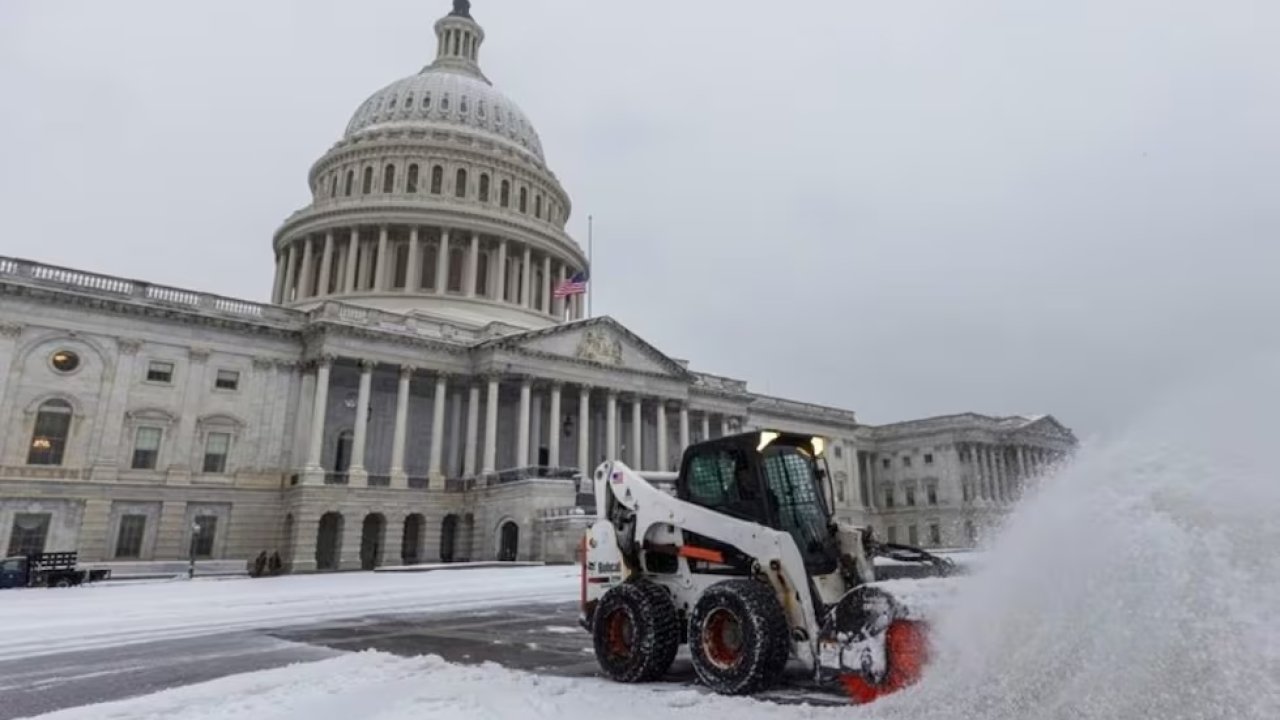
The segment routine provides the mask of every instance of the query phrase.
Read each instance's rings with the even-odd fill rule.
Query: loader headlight
[[[772,431],[762,431],[760,434],[760,438],[757,449],[758,452],[762,452],[765,448],[779,437],[780,437],[780,433]]]
[[[821,457],[825,449],[825,442],[824,438],[816,436],[812,438],[811,442],[813,449],[814,457]]]

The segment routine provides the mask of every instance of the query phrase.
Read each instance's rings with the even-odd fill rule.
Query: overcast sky
[[[585,247],[587,214],[596,216],[594,311],[612,315],[658,347],[702,370],[748,379],[755,390],[854,409],[871,424],[949,412],[1052,413],[1084,436],[1116,430],[1170,387],[1233,358],[1280,348],[1280,4],[1269,1],[882,2],[475,0],[472,13],[488,32],[480,60],[488,76],[522,106],[540,132],[549,163],[575,201],[569,230]],[[449,0],[1,1],[0,15],[0,253],[259,300],[268,299],[273,276],[270,235],[284,218],[307,202],[306,172],[340,135],[358,104],[383,85],[417,71],[434,56],[433,22],[451,8]]]

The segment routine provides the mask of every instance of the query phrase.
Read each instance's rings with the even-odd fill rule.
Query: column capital
[[[410,378],[418,370],[417,366],[411,365],[401,365],[399,371],[399,375],[401,379]]]
[[[251,362],[252,366],[255,370],[270,370],[274,365],[273,359],[259,356],[253,357]]]
[[[366,372],[371,373],[376,367],[378,363],[374,360],[364,359],[358,359],[358,365],[362,372]]]
[[[194,362],[202,363],[208,360],[211,354],[211,350],[206,347],[193,347],[188,350],[190,359]]]

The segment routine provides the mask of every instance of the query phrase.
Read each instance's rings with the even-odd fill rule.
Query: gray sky
[[[575,200],[570,230],[585,247],[587,214],[596,215],[595,307],[696,368],[748,379],[755,390],[850,408],[872,423],[950,412],[1052,413],[1085,436],[1117,429],[1170,387],[1225,361],[1280,348],[1280,3],[1235,1],[909,2],[474,0],[473,13],[489,34],[480,59],[488,76],[523,107],[539,130],[551,166]],[[306,201],[305,172],[340,135],[355,108],[375,90],[422,67],[434,56],[433,22],[450,8],[449,0],[4,1],[0,5],[0,253],[260,300],[270,296],[272,231]]]

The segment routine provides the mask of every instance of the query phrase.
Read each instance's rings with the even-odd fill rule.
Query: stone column
[[[273,286],[272,297],[272,302],[279,305],[282,301],[287,268],[286,253],[278,253],[276,259],[276,272]]]
[[[480,388],[475,382],[469,382],[466,428],[466,437],[463,476],[473,478],[476,474],[476,464],[478,447],[478,428],[479,418]]]
[[[385,224],[380,227],[376,261],[373,286],[376,292],[381,292],[386,290],[387,286],[387,275],[389,248],[389,231]]]
[[[543,418],[543,400],[541,392],[532,395],[531,416],[530,445],[530,453],[529,466],[540,466],[539,457],[542,440]]]
[[[464,287],[465,293],[468,298],[472,298],[476,297],[476,293],[479,265],[479,251],[480,239],[479,234],[473,232],[471,237],[467,270],[464,280]]]
[[[464,398],[463,389],[451,389],[452,401],[448,407],[448,416],[447,427],[452,430],[448,434],[448,439],[443,467],[444,477],[454,477],[461,473],[461,467],[458,460],[463,451],[463,417],[462,413]]]
[[[727,436],[731,434],[730,418],[726,415],[721,415],[721,437]]]
[[[710,437],[710,413],[704,411],[701,414],[701,440],[706,442]]]
[[[347,257],[345,269],[345,276],[343,284],[345,293],[352,293],[356,291],[357,274],[359,254],[359,231],[358,227],[352,227],[351,234],[348,242],[347,251]]]
[[[319,275],[319,284],[315,291],[315,296],[326,296],[330,294],[330,280],[333,268],[334,237],[332,229],[326,232]]]
[[[549,464],[553,467],[560,467],[561,463],[560,450],[560,423],[562,386],[558,383],[553,383],[550,392],[550,412],[548,432]]]
[[[367,436],[367,431],[371,394],[371,386],[372,374],[375,364],[371,361],[360,361],[361,371],[353,439],[352,462],[350,469],[351,483],[363,485],[367,480],[366,461],[365,455]]]
[[[431,443],[429,449],[429,466],[428,470],[429,484],[441,482],[444,478],[442,465],[444,446],[444,430],[447,393],[447,375],[443,373],[437,373],[433,398],[433,407],[431,437]]]
[[[642,469],[643,463],[642,439],[643,435],[643,413],[642,400],[638,395],[633,399],[632,406],[632,459],[633,467],[638,470]]]
[[[506,302],[507,274],[507,239],[500,239],[497,264],[496,281],[493,286],[494,288],[494,299],[499,302]]]
[[[557,320],[563,321],[565,318],[565,311],[566,299],[553,297],[552,302],[553,306],[552,311]],[[562,285],[567,278],[566,266],[560,262],[557,277],[557,286]]]
[[[679,430],[680,450],[681,454],[689,446],[690,442],[689,408],[687,403],[682,403],[680,407],[679,424]]]
[[[993,502],[996,500],[995,484],[995,469],[993,453],[991,447],[984,444],[983,449],[984,475],[986,479],[986,499]]]
[[[313,252],[313,244],[310,236],[304,236],[302,240],[303,248],[303,254],[300,272],[301,276],[298,283],[298,299],[302,299],[313,295],[313,290],[312,286],[314,277],[313,268],[314,259]]]
[[[325,420],[327,412],[327,396],[329,388],[332,362],[332,357],[324,356],[317,362],[316,383],[312,412],[306,469],[307,474],[323,474],[322,461],[322,454]]]
[[[520,380],[519,412],[517,423],[517,442],[516,463],[517,467],[527,466],[529,458],[531,383],[531,378],[525,377]]]
[[[869,451],[865,453],[866,467],[865,481],[867,496],[867,508],[874,510],[879,509],[879,499],[877,495],[875,479],[876,474],[875,454]]]
[[[414,370],[413,366],[404,366],[400,368],[390,473],[391,487],[403,488],[407,487],[407,475],[405,471],[405,454],[409,397],[411,380]]]
[[[410,293],[417,292],[421,283],[421,263],[419,255],[419,229],[416,225],[410,229],[410,237],[407,260],[405,292]]]
[[[486,413],[485,420],[485,446],[482,473],[491,475],[496,469],[497,417],[499,405],[499,381],[497,377],[490,377],[488,380]]]
[[[282,303],[288,303],[293,301],[296,275],[296,247],[293,241],[290,239],[287,250],[287,263],[282,298]]]
[[[610,462],[618,458],[617,395],[616,390],[608,389],[606,396],[606,457]]]
[[[532,274],[532,251],[530,246],[526,244],[524,248],[521,276],[520,301],[520,305],[525,308],[532,308],[532,294],[531,290]]]
[[[666,400],[659,398],[656,406],[657,416],[657,465],[655,469],[660,472],[665,472],[669,470],[668,459],[668,437]]]
[[[437,294],[445,294],[447,289],[450,249],[449,245],[450,241],[449,231],[445,228],[441,233],[436,269],[436,290]]]
[[[546,254],[543,258],[543,279],[541,291],[542,295],[542,312],[552,315],[551,300],[551,256]]]
[[[580,388],[578,434],[578,465],[583,477],[583,482],[586,487],[591,487],[593,475],[590,465],[590,435],[589,431],[590,411],[590,397],[591,387],[583,384]]]

